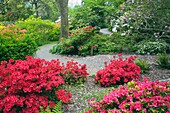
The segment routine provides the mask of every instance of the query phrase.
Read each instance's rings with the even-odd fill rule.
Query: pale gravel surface
[[[109,62],[112,58],[113,55],[100,55],[83,57],[73,56],[65,56],[53,54],[49,53],[49,49],[53,47],[56,44],[50,44],[40,47],[40,50],[37,51],[35,57],[37,58],[41,58],[45,59],[49,61],[53,59],[59,59],[61,63],[62,62],[65,63],[70,60],[73,59],[81,64],[86,64],[87,66],[87,70],[90,75],[95,75],[96,72],[104,67],[104,63],[105,61],[109,63]],[[95,92],[103,90],[107,90],[106,89],[94,84],[93,79],[92,77],[88,77],[87,82],[88,83],[79,86],[73,87],[75,86],[68,86],[68,88],[71,92],[73,95],[72,100],[72,104],[66,105],[65,106],[63,112],[64,113],[83,113],[83,109],[87,107],[89,99],[94,96]],[[163,69],[159,69],[156,65],[156,56],[151,56],[143,55],[145,56],[137,55],[137,57],[143,59],[147,60],[151,69],[148,74],[140,75],[143,77],[145,76],[150,78],[151,80],[155,80],[170,81],[170,70]],[[131,55],[123,55],[123,58],[126,58],[130,56]]]

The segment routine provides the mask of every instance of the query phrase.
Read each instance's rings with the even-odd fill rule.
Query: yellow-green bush
[[[3,26],[2,30],[1,28],[0,31],[0,61],[4,60],[8,60],[12,58],[13,59],[25,59],[25,56],[30,55],[30,56],[34,54],[37,49],[38,46],[37,45],[34,39],[29,37],[30,36],[25,33],[28,32],[24,29],[17,28],[19,27],[15,25],[9,25],[7,26]]]
[[[0,29],[1,31],[4,27],[2,23],[0,21]]]
[[[36,42],[39,46],[47,43],[50,41],[58,41],[60,34],[60,27],[57,23],[56,25],[55,23],[48,20],[42,20],[41,18],[37,18],[31,17],[23,21],[20,21],[16,22],[16,25],[18,25],[18,27],[22,29],[26,29],[27,31],[26,35],[27,33],[29,36],[29,37],[33,38],[37,41]]]

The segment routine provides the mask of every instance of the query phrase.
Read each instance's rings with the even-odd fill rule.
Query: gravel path
[[[84,113],[84,111],[83,110],[88,107],[88,102],[91,97],[95,97],[96,92],[98,92],[100,94],[101,92],[105,92],[107,89],[94,84],[93,80],[93,76],[89,76],[87,80],[87,83],[81,85],[75,86],[66,86],[67,90],[71,92],[73,96],[72,97],[72,103],[67,105],[63,105],[63,113]],[[105,61],[109,63],[109,62],[112,58],[113,55],[100,55],[83,57],[73,56],[65,56],[53,54],[49,53],[49,49],[50,49],[56,44],[48,44],[41,47],[40,48],[36,53],[35,57],[38,58],[45,59],[49,61],[53,59],[58,59],[61,61],[59,62],[65,63],[73,58],[75,62],[76,61],[81,64],[86,64],[87,66],[87,70],[90,75],[95,75],[96,72],[104,67],[104,63]],[[149,65],[151,69],[148,74],[143,74],[140,76],[145,77],[149,77],[151,81],[152,80],[170,81],[170,70],[163,69],[159,69],[156,65],[156,62],[155,64],[157,57],[148,55],[150,56],[145,55],[141,56],[142,55],[137,55],[137,57],[143,59],[147,60]],[[131,55],[123,55],[123,58],[126,58],[130,56]]]
[[[109,28],[102,28],[102,30],[101,28],[99,32],[103,34],[104,35],[111,35],[112,33],[107,29]]]
[[[55,59],[59,59],[61,63],[65,63],[70,60],[72,59],[77,62],[81,64],[86,64],[87,66],[87,70],[89,74],[90,72],[90,75],[95,75],[96,72],[101,69],[104,68],[104,63],[105,61],[109,63],[109,61],[113,59],[113,55],[103,55],[89,56],[85,57],[73,56],[65,56],[54,54],[49,53],[49,50],[56,44],[46,44],[48,45],[41,46],[39,50],[36,53],[35,57],[38,58],[44,59],[49,61]],[[157,58],[156,57],[156,56],[141,55],[137,55],[137,57],[143,59],[147,60],[149,64],[153,70],[151,70],[152,74],[155,74],[151,76],[160,76],[155,78],[156,80],[156,78],[160,80],[162,79],[166,79],[170,78],[170,74],[169,72],[165,72],[165,76],[161,76],[165,70],[157,69],[155,66],[156,62],[155,64]],[[127,58],[131,55],[123,55],[123,58]],[[167,69],[166,71],[168,71]]]

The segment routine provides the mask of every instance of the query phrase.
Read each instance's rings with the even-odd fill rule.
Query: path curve
[[[98,70],[103,68],[104,67],[104,63],[105,61],[109,62],[112,58],[112,55],[103,55],[89,56],[85,57],[73,56],[64,56],[56,54],[53,54],[49,53],[49,50],[55,45],[57,44],[46,44],[48,45],[41,46],[37,52],[36,51],[35,58],[39,58],[44,59],[48,61],[50,61],[54,59],[60,59],[58,60],[62,63],[66,63],[68,61],[72,60],[72,59],[77,62],[81,64],[86,64],[87,66],[88,72],[91,74],[89,75],[94,75]]]
[[[102,30],[101,28],[99,32],[103,34],[104,35],[111,35],[112,33],[107,29],[109,28],[102,28]]]
[[[48,45],[41,46],[39,50],[36,53],[35,58],[39,58],[44,59],[48,61],[55,59],[60,59],[58,60],[62,63],[66,63],[68,61],[72,60],[72,59],[77,62],[81,64],[86,64],[87,66],[87,70],[90,75],[95,75],[97,71],[104,68],[104,63],[105,61],[109,63],[110,60],[113,60],[113,55],[103,55],[89,56],[85,57],[73,56],[66,56],[55,54],[53,54],[49,53],[49,51],[55,44],[46,44]],[[154,79],[163,80],[165,80],[170,78],[170,70],[165,71],[163,70],[162,70],[155,69],[150,72],[153,74],[149,75]],[[144,55],[137,55],[137,57],[148,61],[149,65],[151,64],[155,64],[156,60],[156,56]],[[131,55],[123,55],[123,58],[127,58]]]

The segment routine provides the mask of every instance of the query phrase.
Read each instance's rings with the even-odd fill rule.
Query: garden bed
[[[104,88],[94,83],[94,72],[95,74],[97,69],[98,70],[104,67],[104,62],[103,64],[100,62],[108,61],[108,64],[112,57],[111,55],[97,55],[97,56],[79,57],[74,56],[74,59],[74,60],[82,63],[82,62],[87,64],[87,69],[91,76],[87,77],[87,83],[82,84],[77,86],[66,86],[68,89],[72,94],[72,103],[70,104],[64,105],[63,113],[84,113],[85,108],[87,108],[89,107],[88,103],[91,98],[94,97],[100,99],[104,96],[103,95],[107,93],[109,89],[113,89],[111,87],[109,88]],[[168,80],[170,77],[170,70],[166,69],[159,68],[156,64],[157,56],[143,55],[137,55],[138,58],[142,59],[147,60],[150,68],[151,69],[147,72],[149,73],[141,74],[141,80],[145,77],[150,78],[151,81],[159,81],[157,80],[164,81],[170,81]],[[123,58],[126,58],[130,56],[131,55],[123,55]],[[73,58],[73,57],[68,57],[65,59],[69,59]]]

